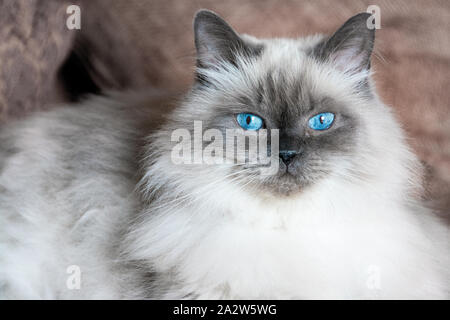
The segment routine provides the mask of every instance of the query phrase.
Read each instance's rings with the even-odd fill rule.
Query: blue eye
[[[329,128],[333,122],[335,117],[336,116],[332,113],[327,112],[325,113],[321,113],[314,116],[309,119],[309,126],[311,129],[318,130],[325,130]]]
[[[262,127],[263,123],[263,120],[259,117],[253,114],[245,113],[241,113],[237,115],[237,121],[242,128],[246,130],[258,130]]]

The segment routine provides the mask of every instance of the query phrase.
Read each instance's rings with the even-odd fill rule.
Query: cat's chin
[[[268,197],[274,197],[278,198],[283,197],[294,197],[302,193],[307,185],[299,181],[297,177],[286,171],[284,172],[279,172],[279,174],[266,180],[257,187],[259,194],[263,193],[262,194]]]

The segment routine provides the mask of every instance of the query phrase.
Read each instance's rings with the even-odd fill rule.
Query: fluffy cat
[[[98,298],[297,299],[326,298],[354,299],[373,298],[448,298],[448,231],[420,202],[420,165],[405,143],[403,132],[389,109],[378,99],[371,80],[370,59],[375,32],[367,27],[368,14],[355,15],[330,37],[316,36],[303,39],[260,39],[238,34],[224,21],[212,12],[203,10],[197,13],[194,22],[195,40],[198,56],[195,84],[182,103],[165,118],[161,118],[162,109],[153,101],[150,105],[129,97],[94,98],[78,106],[63,107],[2,128],[0,138],[0,298]],[[202,121],[203,130],[215,129],[222,133],[245,126],[236,119],[239,114],[249,115],[268,131],[279,129],[279,153],[269,155],[280,166],[274,175],[259,175],[262,164],[237,164],[232,161],[216,164],[181,164],[173,162],[173,132],[178,129],[194,132],[194,121]],[[79,269],[80,287],[74,289],[69,284],[71,265]],[[318,129],[310,124],[315,116],[322,127],[326,115],[332,115],[330,126]]]

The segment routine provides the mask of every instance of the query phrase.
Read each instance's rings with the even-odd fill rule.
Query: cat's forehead
[[[317,98],[313,97],[308,87],[306,79],[300,74],[294,76],[276,68],[269,68],[259,78],[253,89],[249,93],[252,98],[255,107],[267,114],[274,113],[276,114],[282,112],[292,114],[292,116],[297,116],[311,108]]]
[[[344,106],[345,102],[352,98],[352,84],[343,73],[315,58],[313,49],[325,38],[319,35],[301,39],[259,39],[245,35],[245,40],[248,45],[259,49],[246,51],[246,55],[237,55],[237,63],[226,63],[220,64],[215,68],[200,68],[199,72],[210,82],[204,88],[209,95],[201,97],[214,100],[215,109],[221,110],[225,113],[233,112],[238,113],[244,111],[253,113],[276,120],[280,117],[293,119],[309,115],[313,112],[326,111],[338,111],[339,106]]]
[[[251,76],[245,78],[252,79],[248,82],[247,90],[244,99],[251,99],[246,104],[251,103],[252,107],[259,109],[262,112],[268,114],[273,113],[278,114],[282,113],[297,116],[309,112],[313,109],[324,104],[330,104],[331,99],[325,94],[321,93],[321,90],[316,90],[316,84],[315,77],[311,74],[314,67],[315,61],[310,55],[312,49],[323,37],[317,36],[305,40],[281,39],[262,40],[258,42],[263,44],[263,49],[259,55],[253,59],[254,63],[241,70]]]

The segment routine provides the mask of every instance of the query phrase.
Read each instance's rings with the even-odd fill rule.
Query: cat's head
[[[222,19],[211,11],[202,10],[197,13],[194,20],[195,42],[197,53],[196,83],[185,102],[172,116],[171,129],[186,128],[194,136],[193,121],[201,121],[202,133],[211,128],[222,133],[226,142],[226,129],[240,129],[243,133],[267,129],[269,136],[273,129],[278,129],[279,152],[270,156],[278,165],[278,170],[272,175],[258,174],[263,164],[244,164],[228,163],[198,166],[188,170],[210,181],[229,179],[254,190],[279,195],[291,196],[320,181],[337,176],[346,179],[367,175],[366,165],[381,155],[372,155],[381,136],[377,132],[391,126],[389,111],[379,102],[372,88],[370,77],[370,61],[374,40],[374,30],[368,27],[369,14],[361,13],[351,18],[330,37],[318,36],[299,39],[258,39],[237,33]],[[223,157],[227,158],[224,141]],[[209,144],[203,140],[203,149]]]

